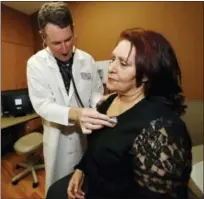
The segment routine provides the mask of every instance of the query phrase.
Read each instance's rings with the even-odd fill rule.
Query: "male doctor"
[[[93,108],[82,108],[82,106],[87,107],[95,107],[98,101],[102,98],[103,92],[103,87],[97,71],[97,68],[93,59],[88,53],[75,48],[74,43],[75,38],[73,21],[72,16],[66,4],[61,2],[51,2],[43,5],[38,14],[38,23],[43,42],[47,47],[33,55],[27,62],[27,76],[29,95],[33,106],[36,112],[42,117],[44,130],[43,139],[43,150],[45,163],[46,179],[46,191],[51,184],[73,171],[73,167],[78,163],[83,153],[83,134],[77,128],[77,123],[80,123],[83,132],[89,132],[92,130],[101,128],[105,126],[113,127],[109,117],[99,113]],[[73,83],[73,78],[75,83]]]

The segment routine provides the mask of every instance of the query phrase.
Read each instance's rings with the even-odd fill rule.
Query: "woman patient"
[[[185,124],[179,117],[185,113],[184,96],[182,95],[181,80],[181,71],[174,52],[169,42],[160,34],[153,31],[148,31],[136,28],[123,31],[120,36],[120,39],[112,54],[112,60],[109,66],[107,86],[109,90],[115,91],[109,98],[98,107],[98,111],[112,117],[116,117],[117,122],[114,128],[105,127],[98,130],[94,130],[88,137],[88,147],[83,157],[78,165],[76,165],[74,174],[71,176],[67,176],[53,184],[50,188],[47,195],[47,199],[78,199],[103,199],[122,198],[126,199],[130,198],[139,199],[187,199],[187,187],[191,170],[191,141]]]

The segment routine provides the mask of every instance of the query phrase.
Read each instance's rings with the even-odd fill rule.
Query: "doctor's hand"
[[[90,108],[83,108],[81,111],[79,118],[79,122],[82,129],[83,133],[88,134],[92,132],[92,130],[95,130],[100,129],[106,126],[109,127],[114,127],[116,123],[113,121],[112,121],[110,117],[104,114],[99,113],[96,109]]]
[[[67,191],[68,197],[68,199],[84,199],[84,196],[85,194],[81,189],[82,186],[84,181],[84,174],[81,170],[77,169],[76,169],[68,185]]]
[[[92,132],[92,130],[95,130],[100,129],[106,126],[109,127],[113,127],[116,125],[116,121],[112,120],[111,118],[104,114],[99,113],[96,109],[92,108],[83,108],[72,107],[69,111],[69,119],[72,121],[78,122],[84,134],[88,134]]]

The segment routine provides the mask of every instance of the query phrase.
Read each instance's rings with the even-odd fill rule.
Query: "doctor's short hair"
[[[136,75],[136,84],[138,88],[144,82],[144,90],[146,98],[149,99],[159,101],[169,106],[179,115],[184,114],[187,106],[184,103],[185,98],[182,93],[183,93],[181,85],[181,70],[175,53],[173,48],[168,40],[161,34],[157,32],[150,30],[145,30],[141,28],[135,28],[131,29],[128,29],[121,32],[119,41],[124,40],[128,40],[131,44],[131,48],[129,54],[129,56],[133,46],[135,47],[136,51],[135,59]],[[143,80],[146,79],[146,81]]]
[[[74,28],[73,23],[73,18],[71,13],[68,7],[67,3],[61,2],[49,2],[44,4],[43,4],[38,13],[38,26],[40,31],[42,31],[48,23],[55,24],[53,25],[57,25],[61,28],[64,28],[70,25],[72,32]]]

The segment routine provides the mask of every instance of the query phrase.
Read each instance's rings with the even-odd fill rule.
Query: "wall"
[[[2,75],[1,90],[11,90],[16,89],[27,88],[26,73],[26,63],[28,59],[34,52],[34,41],[30,17],[18,11],[12,9],[2,4],[1,5],[1,9],[2,29],[1,27],[2,33],[2,39],[1,37],[2,45],[1,52],[2,52],[1,56],[2,60]]]
[[[114,47],[119,35],[120,31],[127,28],[138,27],[155,30],[164,34],[172,44],[176,52],[182,71],[183,77],[182,81],[184,92],[188,99],[199,100],[203,99],[203,2],[69,2],[69,7],[73,14],[75,21],[75,28],[78,39],[77,46],[82,49],[87,51],[93,55],[96,60],[109,59],[111,52]]]
[[[2,74],[1,91],[8,90],[13,90],[18,89],[27,88],[26,68],[26,64],[28,59],[34,52],[34,36],[32,28],[31,20],[30,16],[27,15],[1,4],[2,34],[1,42],[2,42],[1,50],[2,68]],[[41,129],[42,126],[40,117],[39,118],[26,122],[22,125],[17,125],[13,127],[4,130],[9,132],[12,134],[4,133],[4,138],[5,144],[4,142],[4,147],[8,146],[12,146],[17,139],[19,132],[19,136]],[[5,151],[7,153],[7,147]],[[20,128],[23,127],[23,129]]]
[[[37,13],[39,12],[36,12],[30,16],[31,21],[32,25],[32,27],[34,38],[34,51],[35,53],[43,48],[42,43],[42,39],[39,33],[39,31],[37,19]]]

